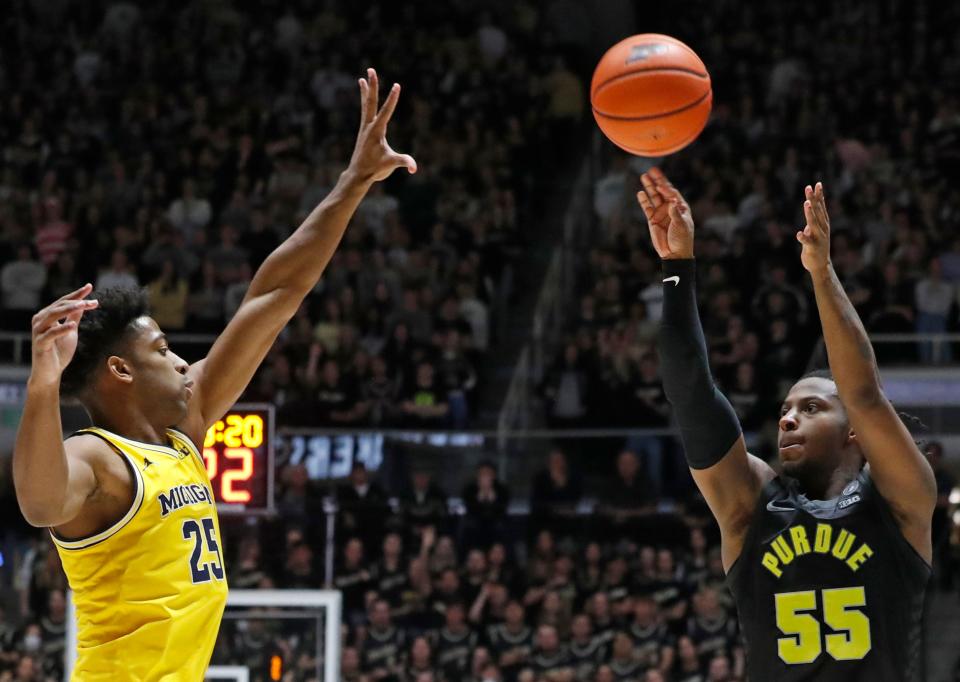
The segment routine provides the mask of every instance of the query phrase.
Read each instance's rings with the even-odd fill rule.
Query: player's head
[[[185,416],[191,392],[186,375],[188,364],[170,350],[168,342],[156,322],[149,316],[146,291],[136,288],[112,288],[96,292],[93,297],[100,303],[97,308],[84,313],[79,325],[77,348],[61,379],[61,391],[65,396],[78,398],[92,413],[110,413],[117,404],[132,402],[149,408],[150,412],[166,424],[175,424]]]
[[[829,370],[817,370],[804,376],[793,385],[781,404],[779,416],[778,451],[784,473],[803,482],[826,481],[832,472],[841,467],[856,471],[862,467],[864,460],[854,433],[851,429],[845,408],[839,397],[836,384]]]
[[[778,436],[778,452],[784,473],[797,479],[803,484],[826,481],[840,467],[856,473],[866,461],[854,431],[851,427],[845,407],[841,401],[833,375],[829,370],[816,370],[805,375],[793,385],[781,405]],[[915,423],[923,426],[916,417],[900,412],[900,416],[909,427]]]

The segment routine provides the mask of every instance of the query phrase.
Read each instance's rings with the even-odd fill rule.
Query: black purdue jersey
[[[746,645],[748,679],[752,682],[910,682],[915,679],[920,652],[920,631],[925,587],[931,571],[926,563],[904,538],[885,500],[880,496],[866,468],[836,498],[824,501],[806,499],[793,479],[777,477],[765,486],[740,555],[726,577],[735,598]]]

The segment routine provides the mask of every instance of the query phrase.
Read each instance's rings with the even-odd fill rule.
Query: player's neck
[[[798,479],[803,493],[809,500],[828,500],[840,496],[845,486],[859,474],[859,468],[841,465],[818,480],[814,479]]]
[[[129,401],[121,404],[111,405],[109,409],[98,403],[88,404],[86,406],[94,425],[129,439],[152,444],[167,445],[166,425],[153,424],[147,417],[133,402]]]

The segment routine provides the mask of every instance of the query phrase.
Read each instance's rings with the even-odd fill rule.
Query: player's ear
[[[114,355],[107,358],[107,366],[109,374],[115,379],[127,384],[132,383],[132,367],[128,361],[118,356]]]

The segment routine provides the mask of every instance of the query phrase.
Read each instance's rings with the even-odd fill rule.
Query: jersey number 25
[[[216,529],[212,518],[208,517],[197,520],[189,519],[183,522],[182,535],[185,540],[193,540],[194,545],[190,560],[191,579],[194,584],[210,582],[212,576],[217,580],[224,580],[223,564],[216,537]],[[216,555],[216,561],[201,562],[205,543],[207,551]]]

